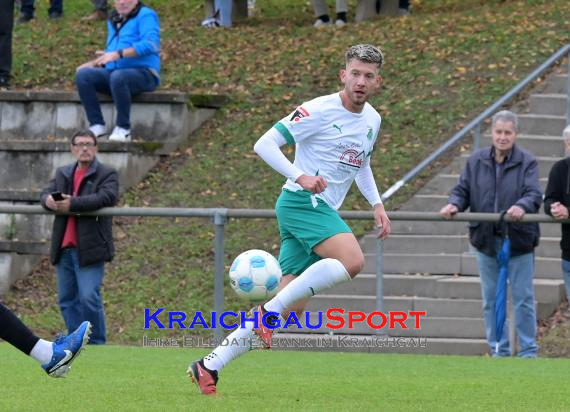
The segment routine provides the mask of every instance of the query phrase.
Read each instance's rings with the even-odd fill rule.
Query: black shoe
[[[49,16],[49,18],[53,20],[58,19],[60,19],[63,15],[63,13],[61,12],[50,12],[48,16]]]
[[[6,89],[10,87],[10,81],[9,77],[0,77],[0,89]]]
[[[33,15],[21,14],[18,20],[18,24],[24,24],[29,22],[34,19],[34,17]]]

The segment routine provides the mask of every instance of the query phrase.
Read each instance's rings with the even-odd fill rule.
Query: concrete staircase
[[[69,151],[69,137],[76,130],[87,124],[77,93],[54,91],[0,91],[0,162],[2,169],[0,176],[0,204],[39,204],[39,194],[53,176],[57,167],[75,161]],[[141,94],[134,100],[132,108],[133,142],[129,143],[110,142],[106,138],[100,139],[98,159],[117,168],[120,176],[120,192],[124,191],[141,180],[163,155],[167,155],[180,145],[224,104],[225,96],[204,96],[175,92],[159,92]],[[0,214],[0,295],[5,292],[14,281],[30,272],[41,256],[47,254],[51,233],[52,215],[16,215]],[[113,127],[116,114],[110,97],[101,96],[102,108],[107,126]]]
[[[304,345],[321,350],[479,355],[487,352],[482,315],[481,291],[475,259],[469,248],[466,224],[461,222],[412,222],[394,221],[392,236],[383,244],[384,286],[384,311],[427,311],[427,316],[421,319],[421,329],[414,329],[413,318],[406,322],[408,329],[400,327],[386,333],[391,337],[401,337],[400,344],[370,345],[370,335],[375,332],[364,322],[356,324],[352,330],[345,327],[333,333],[338,337],[349,335],[353,343],[349,345],[340,344],[323,347],[319,340],[330,336],[331,330],[324,327],[306,333],[308,329],[291,329],[279,334],[284,349],[294,349],[286,346],[287,338],[304,337]],[[541,183],[543,190],[552,164],[564,155],[561,133],[565,126],[567,74],[553,74],[542,88],[530,96],[528,112],[519,113],[520,129],[518,144],[534,153],[539,162]],[[539,320],[549,317],[564,297],[564,287],[561,275],[559,242],[561,227],[557,224],[541,224],[541,244],[536,250],[535,294]],[[341,308],[347,311],[362,311],[368,314],[375,310],[375,237],[371,233],[360,241],[366,256],[364,272],[351,282],[312,299],[307,308],[311,312],[325,311],[331,308]],[[446,204],[449,191],[455,184],[468,156],[464,153],[445,168],[400,209],[408,211],[437,211]],[[413,346],[414,339],[425,339],[423,347]],[[482,145],[490,145],[490,135],[484,135]],[[314,312],[310,318],[311,325],[317,324]],[[373,323],[381,323],[378,316]]]

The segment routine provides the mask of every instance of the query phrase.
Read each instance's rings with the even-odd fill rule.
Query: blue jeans
[[[106,340],[106,330],[104,309],[100,291],[104,275],[104,262],[84,267],[79,266],[77,249],[73,248],[63,249],[60,261],[56,266],[58,290],[58,299],[61,311],[69,333],[73,332],[83,321],[87,320],[91,322],[93,327],[90,343],[95,344],[104,344]]]
[[[220,20],[220,24],[225,27],[232,27],[232,14],[233,0],[215,0],[214,5],[215,11],[219,10],[220,14],[219,18]]]
[[[125,129],[130,129],[130,114],[132,97],[143,92],[149,92],[156,89],[158,82],[154,75],[147,69],[130,68],[110,71],[104,68],[85,68],[78,71],[76,75],[76,83],[79,95],[90,125],[103,125],[105,124],[97,96],[97,92],[112,96],[117,111],[116,125]]]
[[[537,323],[533,284],[534,264],[534,253],[529,253],[510,258],[509,265],[509,280],[514,308],[515,324],[520,350],[517,356],[524,357],[536,357],[538,349],[536,341],[536,327]],[[494,307],[499,269],[499,265],[495,257],[491,257],[477,250],[476,255],[479,271],[481,284],[483,311],[486,337],[493,356],[511,356],[511,351],[509,341],[508,325],[506,321],[499,344],[499,350],[496,354],[496,331]],[[496,251],[501,247],[501,240],[496,238]]]
[[[570,261],[569,261],[562,259],[562,270],[564,278],[566,290],[566,295],[569,302],[570,302]]]
[[[35,5],[34,7],[35,0],[22,0],[20,10],[22,14],[30,17],[34,17]],[[63,0],[50,0],[50,6],[48,10],[48,14],[55,13],[63,13]]]

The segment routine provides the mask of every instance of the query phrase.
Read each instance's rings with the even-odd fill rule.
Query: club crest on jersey
[[[368,127],[368,129],[367,136],[368,140],[372,140],[373,136],[373,129],[370,127]]]
[[[299,122],[302,118],[310,116],[309,112],[301,106],[299,106],[295,111],[292,116],[291,115],[290,121]]]

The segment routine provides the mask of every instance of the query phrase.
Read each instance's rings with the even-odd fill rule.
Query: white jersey
[[[303,104],[274,126],[284,137],[289,145],[296,145],[294,165],[307,175],[322,176],[328,185],[325,191],[316,195],[337,211],[340,208],[357,174],[362,167],[369,164],[372,150],[380,129],[381,121],[380,115],[370,104],[366,103],[361,113],[353,113],[344,108],[339,93],[319,97]],[[283,187],[293,191],[304,190],[301,186],[289,178]]]

